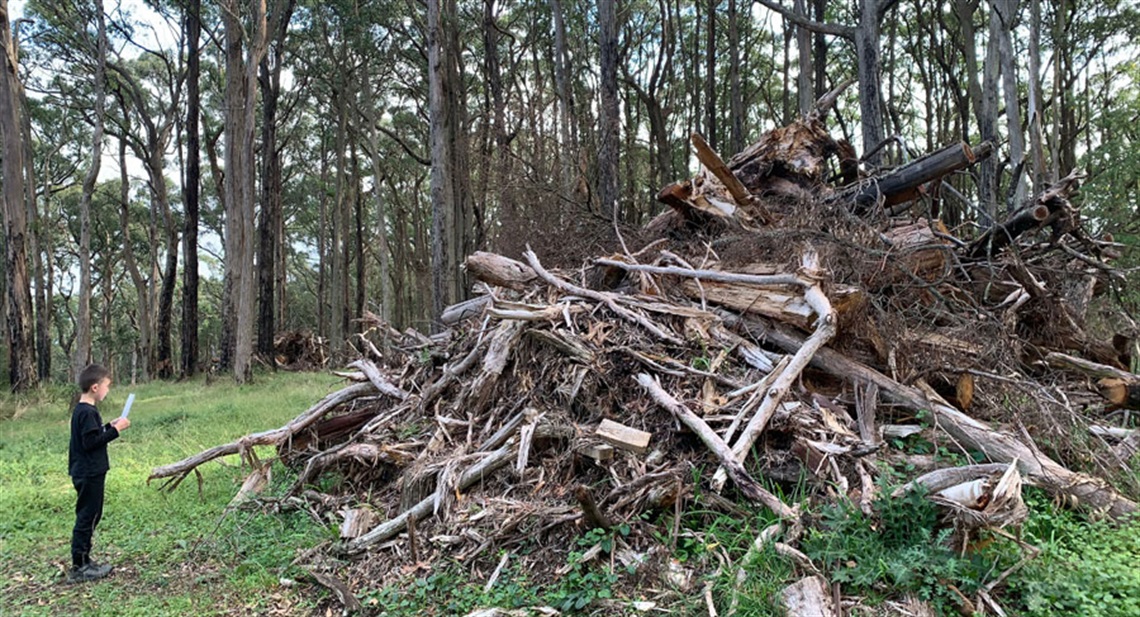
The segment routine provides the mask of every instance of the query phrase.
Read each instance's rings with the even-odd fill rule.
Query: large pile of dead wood
[[[1080,174],[1063,178],[1001,223],[980,232],[948,229],[937,217],[940,201],[951,197],[947,176],[967,169],[992,148],[954,145],[892,170],[862,178],[851,147],[831,138],[817,114],[767,134],[726,164],[695,135],[693,143],[705,169],[698,177],[664,188],[658,198],[671,207],[648,227],[658,240],[595,260],[578,271],[550,271],[529,250],[522,261],[480,252],[466,261],[479,295],[445,314],[450,330],[430,338],[377,323],[368,355],[343,374],[352,382],[280,429],[254,434],[152,472],[176,484],[206,460],[237,453],[254,466],[238,501],[264,486],[268,466],[253,455],[253,445],[271,445],[299,473],[283,500],[341,528],[340,555],[372,556],[338,577],[316,565],[313,574],[352,606],[352,588],[412,572],[441,558],[466,565],[490,589],[508,564],[537,583],[558,578],[583,529],[629,524],[633,529],[606,558],[635,567],[643,599],[687,584],[669,574],[667,550],[645,512],[681,513],[697,488],[723,512],[738,513],[741,501],[762,504],[785,522],[761,536],[814,572],[794,547],[802,527],[802,504],[784,502],[761,483],[806,484],[817,499],[850,499],[872,513],[880,465],[898,463],[927,474],[920,478],[961,533],[1023,521],[1022,480],[1103,516],[1121,518],[1136,511],[1134,485],[1120,483],[1138,441],[1135,433],[1105,421],[1105,404],[1127,407],[1140,401],[1140,378],[1129,372],[1132,332],[1093,331],[1090,314],[1119,278],[1110,265],[1118,245],[1088,236],[1071,201]],[[966,468],[936,469],[940,459],[894,451],[888,442],[918,431],[940,447],[985,461]],[[827,581],[809,577],[784,594],[794,614],[827,614],[834,595]],[[974,606],[996,604],[983,592]],[[1100,311],[1096,323],[1114,324]]]

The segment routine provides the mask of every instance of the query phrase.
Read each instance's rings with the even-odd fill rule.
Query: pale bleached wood
[[[798,277],[804,288],[804,297],[817,315],[815,331],[791,357],[786,368],[777,374],[774,370],[770,375],[775,375],[771,382],[758,409],[732,447],[733,458],[742,462],[767,425],[787,392],[810,362],[813,356],[833,338],[837,330],[837,320],[836,315],[821,287],[822,277],[818,255],[813,251],[808,251],[802,258],[802,263]],[[723,485],[727,475],[724,470],[717,470],[712,483],[715,490],[719,490]]]
[[[1051,367],[1079,372],[1091,377],[1119,379],[1129,384],[1140,384],[1140,376],[1114,367],[1098,363],[1081,358],[1057,352],[1050,352],[1044,356],[1044,362]]]
[[[524,255],[528,262],[540,278],[552,286],[571,294],[591,299],[603,303],[622,318],[639,325],[649,331],[662,340],[679,345],[685,344],[681,340],[644,316],[619,305],[614,294],[595,291],[578,286],[558,278],[545,270],[534,252],[528,247]]]
[[[791,520],[798,518],[798,509],[790,507],[773,494],[766,490],[748,474],[741,463],[733,455],[727,444],[701,419],[661,387],[654,378],[646,373],[637,374],[636,380],[650,395],[659,404],[692,430],[718,458],[737,487],[745,496],[765,506],[782,519]]]
[[[651,433],[632,428],[608,419],[603,419],[596,431],[596,435],[613,446],[640,454],[645,453],[652,437]]]
[[[524,290],[536,281],[537,276],[534,270],[525,264],[501,255],[482,251],[478,251],[468,256],[465,262],[465,267],[468,273],[478,280],[497,286],[518,290]]]
[[[406,400],[412,395],[390,382],[380,373],[379,369],[372,361],[362,358],[349,364],[348,367],[352,368],[356,368],[363,372],[368,379],[376,389],[382,393],[402,401]]]

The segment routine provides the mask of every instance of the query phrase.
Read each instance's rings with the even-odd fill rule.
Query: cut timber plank
[[[605,418],[598,427],[596,432],[597,436],[616,447],[631,451],[643,455],[647,450],[652,435],[647,432],[632,428]]]

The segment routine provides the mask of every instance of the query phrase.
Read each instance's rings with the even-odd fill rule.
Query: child
[[[69,452],[69,474],[77,491],[76,520],[72,535],[71,546],[73,565],[67,576],[70,582],[80,582],[100,579],[110,574],[112,566],[93,562],[90,556],[93,532],[102,515],[105,477],[109,469],[107,444],[118,437],[120,432],[131,425],[127,418],[118,418],[104,425],[96,407],[109,393],[112,381],[108,369],[94,364],[85,368],[79,375],[78,383],[81,393],[72,413]]]

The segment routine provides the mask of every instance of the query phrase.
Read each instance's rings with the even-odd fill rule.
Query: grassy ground
[[[117,384],[101,408],[105,420],[117,415],[129,391],[136,392],[131,428],[109,446],[112,469],[107,480],[105,514],[95,536],[95,558],[117,565],[112,578],[92,584],[67,585],[63,575],[70,562],[69,546],[75,496],[67,472],[70,393],[61,388],[39,392],[31,398],[0,397],[0,615],[243,615],[311,615],[315,606],[311,589],[281,586],[280,579],[298,576],[288,568],[297,551],[318,543],[329,533],[301,515],[260,516],[240,511],[221,519],[220,514],[241,480],[242,472],[236,460],[204,465],[201,495],[192,476],[173,493],[162,493],[145,482],[151,469],[254,431],[278,427],[337,386],[336,380],[324,374],[263,374],[250,386],[237,386],[225,379],[207,385],[201,378],[183,383]]]
[[[326,374],[261,375],[253,385],[238,387],[228,381],[118,385],[102,406],[105,418],[116,416],[130,390],[137,392],[131,428],[111,446],[105,517],[95,537],[95,556],[118,566],[108,580],[82,585],[65,584],[75,494],[66,473],[70,391],[47,389],[25,399],[0,396],[0,615],[109,615],[159,617],[167,615],[325,615],[328,595],[289,563],[301,552],[334,535],[302,514],[236,511],[220,516],[244,475],[236,460],[204,465],[201,494],[193,477],[171,494],[144,483],[151,469],[252,432],[277,427],[340,385]],[[874,520],[839,505],[812,513],[816,523],[801,545],[828,576],[871,604],[910,592],[927,599],[949,616],[960,609],[948,582],[971,595],[1022,555],[1004,539],[972,555],[957,555],[928,533],[937,514],[928,501],[921,498],[880,502]],[[1043,551],[994,592],[1010,614],[1031,617],[1128,617],[1140,614],[1140,522],[1123,526],[1089,522],[1083,516],[1060,510],[1040,491],[1027,491],[1032,516],[1022,530],[1024,539]],[[617,537],[596,537],[596,530],[579,539],[567,574],[549,586],[530,585],[526,572],[507,570],[490,594],[458,564],[439,564],[396,581],[372,580],[356,590],[371,616],[414,617],[463,614],[475,607],[549,604],[576,614],[623,614],[645,586],[662,588],[657,576],[600,563],[576,564],[578,554],[597,543],[614,543]],[[674,594],[657,608],[679,615],[708,614],[700,587],[710,585],[719,608],[735,596],[742,617],[777,617],[773,597],[799,574],[785,558],[767,549],[745,564],[747,577],[737,580],[735,572],[757,532],[773,521],[761,510],[736,518],[710,510],[699,499],[687,505],[674,537],[672,515],[651,522],[663,545],[674,547],[669,558],[704,575],[692,591]],[[290,480],[287,473],[275,474],[277,488]]]

